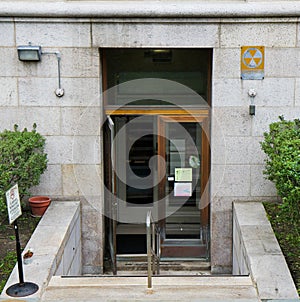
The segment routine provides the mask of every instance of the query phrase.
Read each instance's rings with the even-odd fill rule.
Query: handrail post
[[[147,234],[147,251],[148,269],[148,289],[151,289],[152,287],[152,275],[151,260],[152,256],[151,245],[151,212],[150,210],[147,214],[146,224]]]
[[[156,263],[157,267],[157,274],[160,274],[160,232],[159,227],[156,232],[156,241],[157,239],[156,243],[157,253],[156,261],[157,265]]]
[[[155,271],[159,274],[160,249],[160,246],[159,229],[155,223],[154,223],[150,209],[147,213],[146,222],[146,226],[147,246],[147,250],[148,278],[148,289],[152,289],[152,275],[155,274]]]
[[[152,227],[151,240],[151,247],[152,253],[155,253],[155,226],[153,222],[151,226]],[[153,259],[152,264],[152,273],[155,274],[155,259]]]

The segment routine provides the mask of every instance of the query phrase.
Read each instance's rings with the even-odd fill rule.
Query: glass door
[[[154,210],[154,206],[157,193],[155,182],[157,166],[153,157],[155,156],[157,143],[157,135],[155,135],[156,119],[157,118],[153,116],[126,115],[122,116],[114,116],[116,131],[115,141],[116,155],[116,195],[119,201],[117,211],[117,255],[130,254],[146,254],[146,228],[145,226],[147,211]]]
[[[159,136],[158,153],[166,162],[165,170],[159,169],[162,179],[159,190],[160,199],[164,201],[160,206],[160,211],[165,217],[161,222],[161,247],[162,257],[171,258],[188,258],[192,257],[200,258],[207,257],[208,237],[208,192],[209,156],[209,150],[207,138],[208,129],[207,118],[203,117],[198,118],[186,116],[164,116],[159,118]]]
[[[114,175],[112,179],[115,189],[117,211],[115,217],[117,221],[114,232],[116,246],[115,251],[118,255],[129,254],[144,254],[146,250],[146,238],[145,219],[147,212],[151,209],[154,219],[159,223],[161,231],[161,253],[163,258],[207,258],[208,253],[209,217],[209,191],[208,187],[209,167],[209,146],[207,137],[209,132],[208,113],[194,117],[183,115],[147,115],[143,116],[133,115],[114,116],[113,121],[115,125],[114,144],[115,154]]]

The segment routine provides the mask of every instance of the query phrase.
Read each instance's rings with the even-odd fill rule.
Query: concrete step
[[[91,302],[98,301],[187,301],[224,301],[228,302],[239,301],[249,302],[260,301],[257,297],[257,292],[253,285],[250,277],[237,277],[229,276],[225,277],[207,276],[183,276],[179,277],[171,276],[159,276],[153,277],[153,289],[147,289],[147,277],[123,276],[65,277],[53,276],[42,298],[42,302],[57,301],[68,302],[87,301]]]
[[[210,271],[210,262],[200,261],[186,261],[182,262],[174,261],[161,261],[160,264],[160,270],[163,271],[175,271],[173,272],[189,271],[191,272]],[[131,260],[133,259],[127,259],[123,258],[123,260],[121,260],[117,261],[117,265],[118,271],[146,271],[147,269],[147,263],[146,259],[141,258],[137,258],[136,262]]]

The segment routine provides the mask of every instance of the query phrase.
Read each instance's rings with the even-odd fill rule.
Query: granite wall
[[[222,4],[219,5],[220,16],[198,16],[191,18],[181,13],[179,6],[173,17],[159,16],[159,6],[153,14],[157,17],[146,16],[138,17],[124,10],[127,16],[112,16],[103,18],[99,9],[99,16],[90,18],[81,16],[81,11],[75,9],[78,3],[71,1],[67,5],[73,5],[72,16],[68,17],[68,12],[61,13],[65,4],[60,3],[60,17],[44,17],[51,4],[30,10],[30,6],[24,6],[25,13],[0,13],[0,129],[12,128],[15,123],[28,128],[36,121],[40,133],[46,136],[49,165],[40,185],[32,190],[33,194],[42,193],[58,199],[80,199],[82,203],[82,215],[83,273],[98,273],[102,271],[103,261],[103,198],[102,173],[104,159],[101,128],[103,106],[101,97],[102,85],[101,59],[99,49],[108,47],[213,48],[212,69],[212,121],[211,144],[211,263],[213,272],[229,273],[232,266],[232,201],[237,200],[243,201],[256,200],[276,200],[276,192],[272,184],[263,177],[264,156],[259,144],[269,123],[276,121],[279,115],[283,115],[288,119],[299,117],[300,111],[300,45],[298,17],[279,17],[277,11],[274,17],[235,15],[222,11]],[[265,46],[265,76],[263,80],[241,80],[240,64],[241,46]],[[43,51],[61,51],[61,83],[66,95],[59,99],[54,92],[58,85],[56,56],[43,54],[41,62],[33,63],[19,62],[16,47],[29,43],[42,46]],[[256,116],[249,116],[249,89],[256,89],[257,95],[254,100],[256,107]],[[83,12],[87,15],[88,5]]]

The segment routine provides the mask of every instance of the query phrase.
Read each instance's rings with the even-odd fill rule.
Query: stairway
[[[206,301],[210,302],[221,301],[225,302],[244,301],[250,302],[259,301],[256,290],[252,283],[251,278],[247,276],[222,276],[159,276],[153,277],[153,289],[147,289],[147,277],[130,276],[105,276],[83,277],[67,277],[53,276],[42,298],[43,302],[57,301],[64,302],[75,302],[87,301],[91,302],[106,301],[161,301],[195,301],[199,302]]]
[[[210,262],[202,261],[197,259],[193,260],[185,261],[168,260],[160,260],[160,275],[210,275]],[[118,275],[134,275],[147,276],[147,255],[145,254],[136,255],[136,254],[131,255],[127,254],[125,255],[117,255],[117,261]],[[111,272],[107,272],[107,274],[111,274]]]
[[[210,263],[194,259],[189,261],[162,261],[160,264],[160,275],[154,275],[152,278],[152,289],[147,289],[147,266],[146,255],[130,255],[126,254],[117,256],[118,273],[117,277],[108,272],[104,275],[96,276],[85,276],[69,277],[53,276],[42,298],[42,302],[79,302],[83,301],[94,302],[98,301],[105,302],[120,301],[129,302],[158,301],[162,302],[171,301],[220,302],[246,302],[255,302],[260,301],[257,296],[257,292],[249,276],[213,276],[210,272]]]

